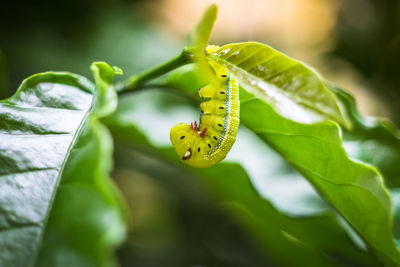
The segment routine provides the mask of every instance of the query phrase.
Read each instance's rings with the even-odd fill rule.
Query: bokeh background
[[[219,44],[251,40],[265,42],[293,57],[300,59],[319,70],[327,79],[336,83],[356,95],[361,109],[366,114],[391,117],[398,125],[400,121],[400,92],[398,88],[400,77],[398,73],[400,66],[400,2],[391,0],[247,0],[220,0],[216,1],[172,0],[112,0],[30,1],[3,1],[0,13],[1,84],[3,96],[8,96],[16,89],[23,78],[35,73],[50,70],[66,70],[90,76],[88,64],[95,60],[104,60],[124,69],[126,74],[133,73],[155,64],[179,51],[189,31],[207,5],[214,3],[219,4],[219,17],[212,36],[212,42]]]
[[[187,34],[196,23],[204,10],[211,2],[219,5],[219,16],[211,38],[212,43],[219,44],[252,40],[266,43],[314,67],[328,80],[356,96],[358,106],[363,114],[388,117],[400,126],[400,1],[386,0],[204,0],[107,0],[33,1],[25,0],[3,2],[0,11],[0,99],[10,96],[17,88],[22,80],[32,74],[51,70],[73,72],[91,78],[89,67],[91,62],[100,60],[122,68],[126,77],[167,60],[178,53],[185,42]],[[117,253],[122,266],[265,266],[271,263],[270,258],[264,255],[238,224],[212,207],[213,199],[196,179],[190,179],[175,167],[155,160],[147,155],[125,147],[116,143],[114,176],[125,197],[132,215],[129,239]],[[303,215],[325,209],[326,205],[307,182],[296,174],[272,151],[245,129],[240,129],[240,141],[229,155],[228,161],[240,162],[246,169],[258,191],[275,207],[285,214]],[[191,121],[196,118],[196,110],[190,108],[178,97],[153,91],[127,97],[120,101],[125,110],[123,119],[133,121],[152,143],[159,146],[169,146],[168,134],[170,127],[179,121]],[[258,160],[267,153],[268,163]],[[259,177],[276,177],[267,182]],[[252,151],[252,155],[243,156],[243,151]]]

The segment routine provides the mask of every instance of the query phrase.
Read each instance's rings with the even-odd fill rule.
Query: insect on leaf
[[[255,96],[255,98],[263,100],[273,107],[280,114],[287,118],[297,122],[310,124],[326,120],[332,120],[347,126],[350,125],[342,113],[334,94],[329,89],[325,87],[319,75],[301,62],[294,60],[264,44],[253,42],[247,42],[245,43],[235,43],[225,45],[213,51],[208,57],[218,62],[226,67],[236,78],[241,86]]]
[[[198,126],[196,121],[190,125],[185,123],[178,124],[171,129],[170,138],[173,145],[177,153],[183,162],[194,167],[201,167],[199,168],[209,167],[223,160],[231,148],[235,141],[239,125],[239,89],[236,80],[232,76],[227,73],[225,68],[219,64],[214,62],[210,62],[215,76],[211,83],[199,90],[199,94],[203,101],[200,106],[201,110],[200,119],[200,123]]]

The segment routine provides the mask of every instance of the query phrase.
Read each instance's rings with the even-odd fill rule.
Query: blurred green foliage
[[[199,101],[189,92],[184,92],[191,100],[180,98],[167,93],[153,93],[141,99],[140,94],[123,98],[117,113],[105,121],[112,131],[115,143],[115,167],[112,175],[126,198],[132,216],[128,241],[117,251],[121,266],[183,266],[194,265],[217,266],[267,266],[272,265],[331,266],[381,266],[376,256],[367,252],[366,245],[340,216],[322,200],[311,186],[274,152],[254,135],[246,138],[258,141],[265,159],[256,166],[261,169],[265,164],[270,170],[261,184],[255,177],[256,169],[251,169],[245,159],[229,158],[242,164],[225,163],[206,170],[193,170],[179,164],[171,150],[165,147],[168,143],[168,131],[173,124],[186,118],[192,120],[197,112],[190,105]],[[162,62],[178,52],[180,47],[171,39],[156,30],[150,25],[151,15],[141,12],[141,1],[52,1],[9,1],[0,12],[0,97],[11,95],[22,79],[34,73],[50,70],[67,70],[89,76],[89,63],[98,60],[104,60],[123,69],[126,74],[133,74]],[[344,2],[337,28],[337,44],[332,54],[351,62],[371,84],[377,95],[386,99],[399,123],[400,94],[397,87],[400,83],[398,74],[400,54],[400,3],[395,1],[352,0]],[[354,115],[355,129],[344,132],[346,152],[353,157],[375,165],[382,173],[394,199],[394,218],[397,223],[400,219],[398,171],[395,167],[399,157],[398,133],[392,125],[379,122],[370,126],[352,109],[353,99],[342,95],[348,111]],[[63,217],[69,215],[59,212],[50,221],[50,231],[44,244],[51,239]],[[77,205],[87,200],[76,199],[72,203],[67,193],[64,200],[56,200],[56,205]],[[180,83],[189,88],[193,85],[190,72],[180,76]],[[92,139],[96,144],[87,153],[97,156],[96,149],[104,145],[101,140]],[[400,241],[400,230],[398,222],[394,227],[394,236]],[[279,189],[274,192],[263,190],[269,187]],[[112,152],[107,147],[107,158]],[[244,114],[250,121],[251,114]]]

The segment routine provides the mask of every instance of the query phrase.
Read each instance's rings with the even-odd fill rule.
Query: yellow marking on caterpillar
[[[200,125],[195,124],[179,123],[172,128],[170,134],[170,140],[181,160],[192,167],[203,168],[209,167],[223,160],[231,148],[235,141],[239,125],[239,112],[240,108],[239,97],[239,90],[238,85],[233,76],[229,75],[224,67],[210,60],[209,64],[215,72],[216,78],[209,84],[199,90],[199,94],[202,99],[206,99],[200,106],[202,113],[200,116]]]

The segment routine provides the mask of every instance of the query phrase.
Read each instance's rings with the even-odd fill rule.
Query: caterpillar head
[[[212,165],[209,160],[205,160],[205,153],[206,149],[201,141],[202,138],[201,133],[197,127],[197,124],[193,125],[194,124],[190,125],[186,123],[179,123],[172,128],[170,132],[170,139],[173,146],[176,152],[183,162],[189,165],[194,167],[201,168],[208,167]]]

